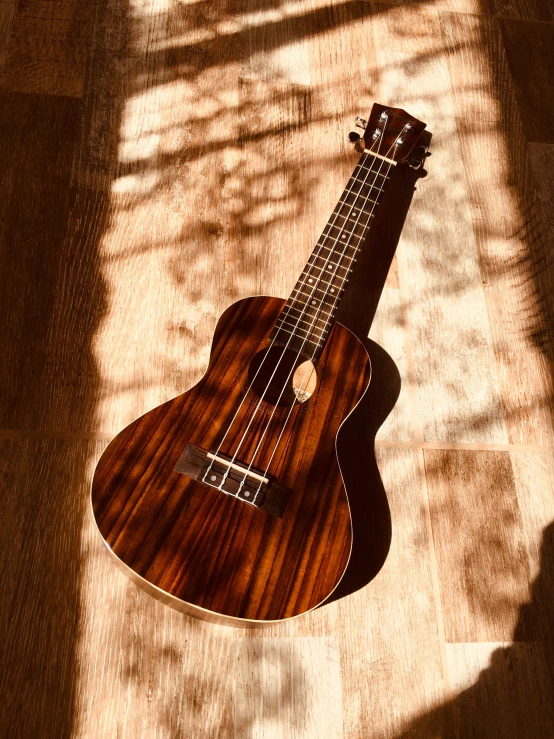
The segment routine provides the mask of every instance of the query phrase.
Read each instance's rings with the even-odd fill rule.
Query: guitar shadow
[[[368,337],[382,292],[389,273],[404,224],[418,180],[428,174],[424,168],[415,170],[407,165],[396,168],[379,212],[358,259],[358,263],[337,313],[337,320],[351,330],[365,346],[371,359],[372,371],[371,381],[365,396],[339,432],[337,439],[337,448],[344,480],[348,492],[353,526],[353,546],[350,561],[339,585],[324,605],[355,592],[368,584],[378,573],[386,560],[392,537],[392,522],[386,493],[380,474],[375,454],[375,439],[378,431],[392,411],[400,394],[401,380],[398,368],[387,352]],[[426,147],[430,146],[431,134],[426,130],[419,141]]]

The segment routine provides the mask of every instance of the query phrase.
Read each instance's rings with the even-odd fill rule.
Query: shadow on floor
[[[514,643],[494,650],[487,667],[480,673],[476,682],[460,692],[450,701],[417,718],[395,735],[395,739],[428,739],[433,736],[448,739],[467,739],[471,737],[486,739],[546,739],[554,736],[554,632],[552,626],[554,619],[554,521],[543,532],[540,571],[533,585],[531,602],[521,605],[518,622],[513,635]]]
[[[6,438],[0,442],[2,488],[0,554],[1,626],[0,735],[14,739],[32,737],[68,739],[76,733],[76,690],[81,612],[81,531],[88,509],[87,475],[92,443],[80,437],[94,428],[99,377],[91,344],[106,309],[105,287],[100,271],[99,245],[109,221],[109,190],[83,188],[75,179],[76,163],[82,153],[89,115],[88,99],[28,93],[0,89],[0,307],[3,323],[0,368],[0,426]],[[103,156],[107,162],[117,151],[121,101],[117,94],[119,79],[91,76],[87,94],[94,96],[100,86],[110,97],[110,119],[103,131]]]
[[[372,369],[371,381],[365,396],[338,435],[337,448],[351,509],[353,529],[353,546],[350,560],[342,581],[327,602],[332,602],[356,591],[368,584],[378,573],[385,562],[390,546],[392,534],[391,517],[386,493],[375,458],[374,445],[377,432],[391,412],[399,396],[401,385],[400,374],[393,360],[382,347],[367,338],[385,285],[418,180],[427,173],[424,169],[417,171],[406,166],[397,168],[375,223],[359,256],[359,260],[338,312],[337,319],[355,333],[364,344],[371,359]],[[431,134],[425,131],[421,141],[427,148],[430,144]]]

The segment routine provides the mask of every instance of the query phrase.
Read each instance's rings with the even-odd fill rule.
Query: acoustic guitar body
[[[282,398],[271,392],[262,397],[275,369],[274,385],[281,388],[284,371],[269,352],[271,331],[286,301],[269,297],[252,297],[229,306],[216,325],[208,371],[195,387],[138,418],[112,439],[97,465],[92,485],[92,507],[100,533],[119,566],[135,582],[153,596],[183,612],[210,621],[245,627],[259,626],[301,615],[325,601],[338,585],[349,559],[353,539],[349,506],[335,447],[338,430],[365,392],[370,379],[370,360],[361,342],[341,324],[335,322],[315,364],[293,367],[295,377],[304,372],[312,373],[309,391],[302,394],[291,385]],[[227,483],[240,491],[240,496],[217,489],[227,468],[231,474]],[[240,488],[239,479],[253,458],[251,488]],[[255,490],[263,483],[266,493],[264,506]]]

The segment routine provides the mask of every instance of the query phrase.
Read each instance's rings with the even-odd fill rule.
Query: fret
[[[367,206],[370,211],[379,204],[381,196],[384,190],[371,183],[363,182],[356,180],[351,185],[357,184],[360,187],[346,189],[337,204],[353,206],[357,210],[364,210]]]
[[[294,332],[301,331],[309,335],[314,331],[318,331],[321,335],[317,337],[319,341],[328,330],[328,326],[326,329],[320,329],[310,323],[308,329],[303,328],[299,325],[287,321],[280,317],[277,321],[276,325],[279,329],[284,325],[290,325],[294,330]],[[281,323],[279,326],[279,321]]]
[[[277,336],[281,332],[296,337],[296,331],[289,331],[282,327],[276,327]],[[317,348],[321,348],[322,345],[318,342],[311,339],[306,338],[301,340],[303,344],[310,343],[314,344]],[[296,338],[301,338],[300,336]]]
[[[291,326],[295,329],[299,326],[299,330],[305,330],[304,326],[308,325],[312,331],[312,329],[319,332],[322,335],[326,334],[332,324],[328,321],[316,317],[306,316],[302,316],[297,319],[292,316],[286,316],[287,320],[286,321],[283,314],[278,319],[276,323],[277,327],[284,324]],[[322,322],[322,326],[316,325]],[[311,322],[307,320],[311,318]]]
[[[322,292],[334,298],[340,291],[344,290],[349,280],[349,277],[343,277],[335,275],[332,281],[326,281],[315,277],[313,282],[308,282],[304,279],[299,279],[293,289],[293,291],[299,291],[308,296],[308,297],[315,296],[315,292]]]
[[[351,192],[354,184],[362,184],[371,188],[382,189],[386,186],[386,182],[390,179],[387,177],[383,177],[380,173],[364,168],[358,172],[354,172],[348,182],[344,192],[348,193]]]
[[[326,224],[325,228],[337,228],[341,230],[347,227],[354,229],[359,229],[362,236],[368,227],[373,214],[363,211],[364,212],[348,213],[333,212],[332,216]]]
[[[332,316],[332,312],[326,311],[321,308],[314,310],[312,306],[305,304],[300,303],[302,309],[295,307],[294,302],[286,303],[285,311],[286,309],[290,314],[290,311],[295,311],[301,314],[307,315],[312,318],[315,317],[311,314],[305,311],[313,311],[316,313],[323,314],[327,316]],[[316,320],[321,321],[327,324],[329,322],[325,319],[321,318],[317,318]]]
[[[316,305],[318,300],[321,298],[314,297],[314,293],[317,292],[323,293],[324,296],[328,296],[331,298],[336,298],[345,287],[341,287],[336,289],[332,288],[333,292],[328,291],[328,290],[310,286],[312,292],[306,293],[301,289],[297,287],[293,288],[291,295],[295,292],[312,299],[311,305]]]
[[[339,226],[334,225],[332,226],[327,226],[324,228],[329,228],[330,230],[337,229],[338,231],[338,236],[334,236],[330,233],[322,233],[322,236],[334,238],[337,241],[342,238],[348,236],[353,236],[357,238],[361,238],[365,235],[362,233],[358,234]],[[343,244],[337,244],[340,246],[346,246]],[[320,246],[324,246],[323,244]]]
[[[373,170],[370,165],[370,167],[366,167],[362,165],[358,165],[354,171],[355,173],[357,168],[359,172],[360,171],[363,171],[368,172],[368,171],[377,176],[382,178],[385,181],[389,179],[389,175],[379,171]],[[353,175],[354,178],[357,175]]]
[[[337,205],[341,211],[343,206],[349,206],[354,208],[348,216],[340,216],[350,218],[353,216],[357,217],[362,215],[371,216],[371,212],[366,211],[358,205],[356,203],[356,197],[352,197],[352,203],[347,200],[340,199],[337,204]],[[377,205],[378,201],[367,198],[364,203],[364,207],[367,202]],[[340,212],[336,214],[334,210],[332,215],[340,215]],[[347,195],[357,195],[354,193],[350,193]]]
[[[350,270],[351,264],[346,263],[343,265],[338,262],[329,261],[331,256],[337,256],[340,260],[345,259],[349,262],[356,262],[359,247],[352,244],[336,241],[335,246],[344,248],[343,253],[337,253],[337,250],[324,244],[318,244],[318,249],[330,249],[332,253],[328,255],[317,255],[317,259],[321,259],[323,263],[322,268],[327,269],[331,267],[328,271],[333,272],[337,266],[340,269]],[[345,253],[349,249],[354,250],[354,256],[352,257]]]
[[[327,270],[331,272],[335,272],[336,270],[337,276],[341,269],[347,274],[351,271],[349,266],[338,265],[333,262],[328,262],[326,265],[326,258],[319,256],[314,257],[313,254],[308,261],[308,265],[316,267],[316,268],[324,271]],[[322,261],[322,266],[314,264],[311,260],[315,258]],[[356,261],[355,257],[352,262]]]
[[[352,193],[359,194],[360,190],[358,188],[354,189],[354,185],[362,186],[379,191],[383,190],[389,178],[380,178],[379,173],[375,172],[368,174],[354,173],[350,179],[344,192],[348,194]],[[373,173],[376,177],[371,177]],[[367,169],[363,170],[367,173]]]
[[[281,331],[289,338],[286,344],[296,351],[303,352],[304,341],[315,346],[314,358],[318,355],[332,325],[337,307],[343,294],[359,252],[389,179],[390,167],[380,159],[365,153],[355,168],[296,284],[273,329],[271,338],[285,346],[284,340],[279,338]]]
[[[375,208],[380,202],[380,192],[375,195],[376,199],[368,198],[363,198],[363,202],[361,204],[356,201],[359,199],[351,198],[352,202],[347,198],[345,201],[342,197],[338,202],[330,217],[328,223],[332,219],[339,215],[347,218],[351,220],[356,220],[370,217],[373,215]],[[344,213],[345,208],[349,208],[351,209],[348,213]],[[368,209],[366,209],[366,205],[368,205]]]
[[[356,256],[352,257],[348,256],[345,252],[341,253],[337,253],[337,251],[335,247],[339,246],[348,249],[353,249],[357,252],[359,251],[359,247],[352,244],[348,244],[342,243],[335,239],[335,244],[332,248],[323,243],[318,245],[318,251],[326,250],[336,255],[341,259],[355,260]],[[328,260],[330,255],[326,256],[317,255],[326,260]],[[332,263],[335,265],[338,263]]]
[[[318,240],[317,246],[328,249],[337,252],[337,247],[343,248],[345,247],[359,249],[359,243],[354,244],[349,237],[354,237],[361,240],[365,235],[365,228],[359,224],[355,227],[359,232],[349,230],[345,227],[352,224],[347,223],[343,226],[333,225],[326,225],[320,237],[321,243]],[[333,247],[327,246],[325,242],[334,241]]]
[[[323,284],[333,286],[331,287],[336,287],[335,282],[329,282],[325,280],[321,279],[321,275],[326,275],[325,271],[322,271],[320,277],[316,277],[308,273],[302,273],[301,277],[296,284],[304,283],[313,284],[314,280],[318,280],[319,284]],[[338,276],[340,275],[335,275],[332,279],[338,279],[343,282],[347,282],[349,278],[343,277]],[[307,281],[302,279],[303,277],[308,277]]]
[[[354,195],[362,200],[368,199],[371,194],[378,198],[385,190],[374,183],[368,182],[363,182],[360,180],[353,180],[353,182],[360,186],[360,190],[354,190],[350,187],[347,192],[347,195]],[[366,192],[364,192],[364,188],[368,188]]]

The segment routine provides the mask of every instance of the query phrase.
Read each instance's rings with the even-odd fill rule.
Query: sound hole
[[[290,406],[293,402],[302,403],[309,399],[315,390],[317,379],[315,368],[312,362],[304,356],[300,355],[295,351],[278,346],[274,346],[269,349],[259,352],[253,359],[249,367],[249,382],[253,382],[252,388],[258,395],[271,404]]]

